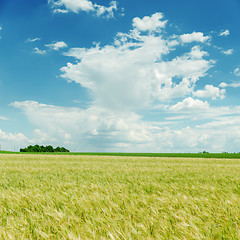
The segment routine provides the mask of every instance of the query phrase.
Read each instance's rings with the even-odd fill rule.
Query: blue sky
[[[240,87],[240,45],[239,18],[240,4],[239,0],[221,1],[206,1],[174,0],[170,1],[142,0],[97,1],[83,0],[20,0],[0,0],[0,144],[2,149],[17,150],[30,144],[61,146],[67,147],[72,151],[160,152],[198,152],[202,151],[219,152],[225,151],[232,152],[240,152],[240,103],[239,99]]]

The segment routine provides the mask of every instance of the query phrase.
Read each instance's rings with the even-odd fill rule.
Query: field
[[[109,152],[64,152],[52,152],[51,155],[80,155],[85,156],[83,155],[92,156],[118,156],[139,157],[163,157],[192,158],[215,158],[234,159],[240,159],[240,153],[229,153],[225,152],[221,153],[137,153]],[[26,152],[22,153],[22,152],[1,151],[0,151],[0,155],[1,153],[8,154],[32,154],[32,152]],[[33,153],[36,154],[48,154],[50,153],[38,152]]]
[[[93,156],[69,155],[0,154],[0,239],[210,239],[240,239],[240,159],[181,158],[153,157]]]

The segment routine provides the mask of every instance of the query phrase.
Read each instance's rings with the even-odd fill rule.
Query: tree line
[[[21,148],[20,151],[21,152],[70,152],[69,150],[63,147],[58,147],[54,148],[50,145],[46,146],[33,145],[35,146],[30,145],[29,146],[25,148]]]

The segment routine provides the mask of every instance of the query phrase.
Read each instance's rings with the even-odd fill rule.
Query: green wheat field
[[[60,155],[0,154],[0,239],[182,239],[240,239],[240,159],[186,158],[156,157]]]

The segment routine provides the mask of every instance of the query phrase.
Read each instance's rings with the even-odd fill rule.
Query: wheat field
[[[182,239],[240,239],[240,160],[222,159],[173,158],[128,157],[110,156],[39,155],[18,155],[0,154],[0,239]]]

